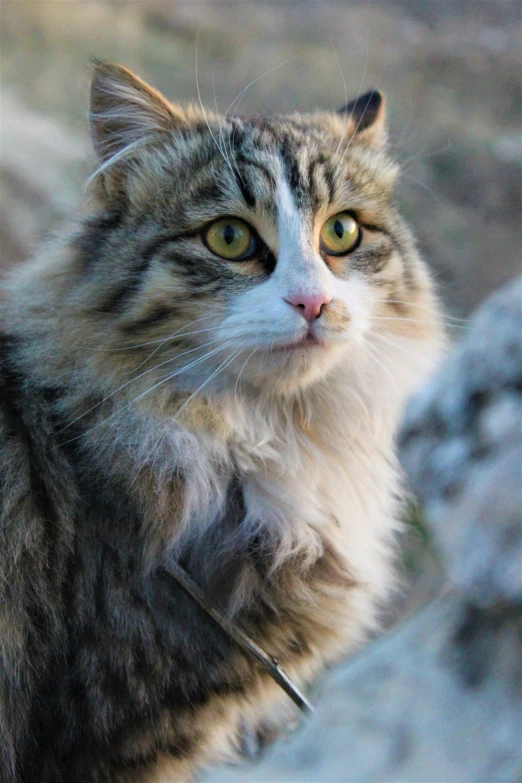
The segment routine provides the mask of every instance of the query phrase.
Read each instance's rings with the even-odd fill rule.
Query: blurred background
[[[437,279],[440,291],[452,312],[465,315],[490,290],[514,274],[519,265],[521,144],[521,4],[515,0],[440,0],[368,2],[258,2],[215,0],[122,2],[118,0],[70,2],[66,0],[1,0],[2,123],[1,128],[1,261],[3,268],[30,255],[39,242],[74,209],[81,208],[83,182],[92,165],[87,122],[89,57],[120,61],[176,101],[197,101],[196,68],[203,103],[224,111],[251,81],[236,108],[238,112],[333,109],[349,98],[375,85],[388,97],[393,153],[405,164],[398,197]]]

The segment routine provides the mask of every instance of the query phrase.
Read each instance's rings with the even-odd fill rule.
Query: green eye
[[[359,227],[355,219],[348,212],[340,212],[328,219],[323,226],[320,233],[321,246],[324,251],[332,255],[342,255],[354,249],[359,240],[360,232]]]
[[[218,220],[211,224],[204,234],[204,240],[206,245],[212,252],[221,257],[230,260],[239,259],[247,253],[251,246],[253,238],[253,234],[248,225],[239,219],[231,218],[226,218]]]

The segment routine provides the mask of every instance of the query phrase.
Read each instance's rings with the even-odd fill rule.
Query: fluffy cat
[[[443,343],[441,320],[427,270],[392,200],[398,169],[387,153],[384,100],[375,90],[336,112],[244,117],[208,115],[201,109],[176,107],[123,67],[99,62],[93,72],[90,127],[99,164],[91,180],[92,209],[57,245],[9,276],[0,342],[0,532],[0,778],[8,783],[148,783],[186,780],[198,765],[229,757],[237,750],[243,726],[255,730],[281,722],[294,708],[286,695],[214,622],[164,569],[168,561],[182,564],[211,602],[255,639],[301,685],[364,640],[390,590],[400,482],[394,451],[394,431],[405,397],[433,366]]]

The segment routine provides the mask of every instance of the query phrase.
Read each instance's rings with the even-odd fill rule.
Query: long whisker
[[[159,452],[162,443],[173,425],[190,402],[205,386],[223,370],[245,349],[241,349],[229,356],[206,380],[202,385],[191,394],[178,410],[174,416],[169,421],[167,425],[164,429],[157,443],[154,445],[145,458],[141,466],[135,476],[131,485],[135,482],[144,466],[148,460],[153,451]]]
[[[337,64],[343,85],[344,93],[344,106],[347,106],[348,102],[347,87],[346,82],[340,63],[336,48],[332,42],[332,46]],[[343,135],[340,137],[339,142],[335,151],[334,156],[338,154],[344,138],[345,138],[349,120],[347,119],[346,121]]]
[[[386,374],[390,379],[395,389],[397,389],[397,381],[394,377],[390,369],[383,364],[377,357],[383,355],[378,351],[377,346],[373,345],[369,340],[366,340],[365,345],[368,352],[368,356],[382,368]],[[376,352],[377,356],[374,356]]]
[[[269,69],[252,80],[239,92],[225,112],[224,119],[226,120],[233,107],[235,106],[234,111],[238,113],[242,97],[253,85],[266,76],[294,60],[298,59],[299,55],[296,55]],[[233,131],[229,146],[232,154],[237,127],[236,125]]]
[[[201,363],[225,348],[237,342],[238,338],[234,338],[225,343],[202,356],[194,360],[187,365],[173,372],[168,374],[148,389],[138,395],[129,402],[98,424],[91,428],[88,432],[108,422],[125,411],[134,404],[149,394],[153,391],[182,373]]]
[[[166,337],[137,344],[133,344],[118,348],[106,348],[102,347],[98,348],[89,348],[94,352],[104,352],[113,353],[122,352],[151,345],[163,344],[179,334],[183,336],[187,334],[192,334],[195,332],[183,333],[183,329],[188,328],[194,324],[203,320],[215,317],[217,312],[225,312],[224,308],[222,311],[217,311],[205,316],[193,320],[184,325]],[[79,346],[87,350],[88,346]]]
[[[196,334],[200,334],[208,332],[215,332],[215,327],[211,327],[207,328],[195,330],[187,332],[177,333],[163,340],[141,363],[130,372],[135,372],[139,369],[151,359],[154,354],[158,351],[168,342],[175,339],[177,337],[179,339]]]
[[[344,130],[343,134],[340,139],[335,152],[335,156],[338,156],[342,143],[346,140],[348,128],[351,122],[355,110],[355,106],[360,96],[366,75],[369,58],[369,42],[367,39],[366,46],[366,55],[364,68],[362,77],[360,81],[356,98],[350,115],[346,115]],[[335,48],[334,46],[334,51],[343,82],[345,95],[346,105],[348,104],[346,83],[344,77]],[[335,170],[335,178],[337,177],[344,154],[344,152]]]
[[[259,349],[258,348],[257,346],[249,355],[242,366],[239,372],[236,380],[234,396],[237,403],[237,393],[238,385],[240,378],[241,375],[246,365],[255,352]]]
[[[446,314],[442,314],[434,309],[426,307],[425,305],[421,305],[401,300],[391,299],[378,299],[375,303],[385,303],[400,304],[424,310],[425,312],[433,314],[446,319],[461,322],[467,322],[467,319]]]
[[[224,115],[225,120],[232,109],[235,104],[250,87],[257,82],[274,71],[282,67],[292,61],[298,59],[299,55],[296,55],[271,68],[255,78],[241,90],[225,112]]]
[[[415,132],[409,133],[412,122],[417,110],[414,100],[411,103],[411,110],[406,122],[401,123],[402,126],[400,135],[395,142],[389,142],[389,147],[399,150],[404,147],[410,148],[414,138],[415,138]]]
[[[236,359],[245,348],[241,348],[231,355],[207,378],[205,382],[200,385],[189,397],[177,412],[173,418],[173,421],[176,420],[184,409],[195,396],[213,379],[224,369]]]
[[[372,330],[370,330],[366,333],[381,340],[385,343],[401,351],[407,355],[417,360],[419,358],[402,346],[395,342]]]
[[[156,370],[168,363],[172,362],[181,357],[219,341],[219,337],[215,339],[195,348],[183,352],[174,357],[171,357],[163,362],[141,373],[137,376],[127,381],[109,394],[86,411],[55,433],[56,436],[70,427],[82,418],[87,415],[123,389],[147,374]],[[206,354],[205,356],[201,358],[206,358]]]
[[[226,164],[230,169],[233,176],[235,177],[234,171],[229,161],[226,157],[223,150],[217,140],[213,132],[207,117],[207,115],[203,105],[199,84],[198,67],[198,46],[199,28],[196,36],[195,53],[195,66],[196,86],[199,102],[204,119],[213,140],[219,152]]]
[[[383,78],[389,64],[389,62],[384,65],[384,66],[374,87],[370,93],[367,103],[355,128],[348,140],[342,153],[340,160],[336,169],[336,173],[338,171],[349,148],[359,129],[361,123],[371,102],[373,97]]]
[[[445,152],[452,148],[452,146],[448,139],[444,146],[428,152],[429,147],[425,147],[419,151],[409,158],[401,162],[401,170],[405,170],[405,167],[410,166],[412,162],[413,162],[419,158],[423,159],[428,159],[443,152]]]
[[[413,182],[426,190],[433,198],[437,204],[440,200],[436,194],[430,187],[421,181],[404,172],[405,171],[399,171],[399,177],[411,180]]]
[[[220,118],[217,102],[215,83],[215,71],[213,71],[213,90],[215,111],[218,118],[219,126],[219,137],[220,147],[232,171],[234,169],[242,180],[241,174],[237,166],[233,160],[233,150],[231,145],[227,151],[226,139],[224,135],[224,129],[226,122],[226,115]]]
[[[340,163],[343,159],[352,142],[353,139],[356,135],[363,119],[375,93],[377,88],[375,86],[370,93],[369,97],[365,106],[358,121],[356,126],[347,142],[342,154]]]
[[[418,319],[398,317],[394,317],[376,316],[372,316],[372,320],[385,321],[394,321],[425,324],[430,322],[428,319]],[[470,325],[466,324],[462,325],[458,324],[449,324],[451,328],[462,329],[468,329]]]

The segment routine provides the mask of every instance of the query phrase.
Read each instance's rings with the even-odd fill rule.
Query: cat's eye
[[[215,254],[228,260],[240,260],[251,255],[255,248],[255,240],[253,232],[246,223],[238,219],[232,218],[224,218],[216,221],[207,228],[203,235],[203,239],[208,248]]]
[[[350,213],[346,212],[340,212],[328,219],[322,227],[320,234],[321,249],[326,253],[332,255],[342,255],[347,253],[356,248],[360,238],[360,229],[358,223]]]

